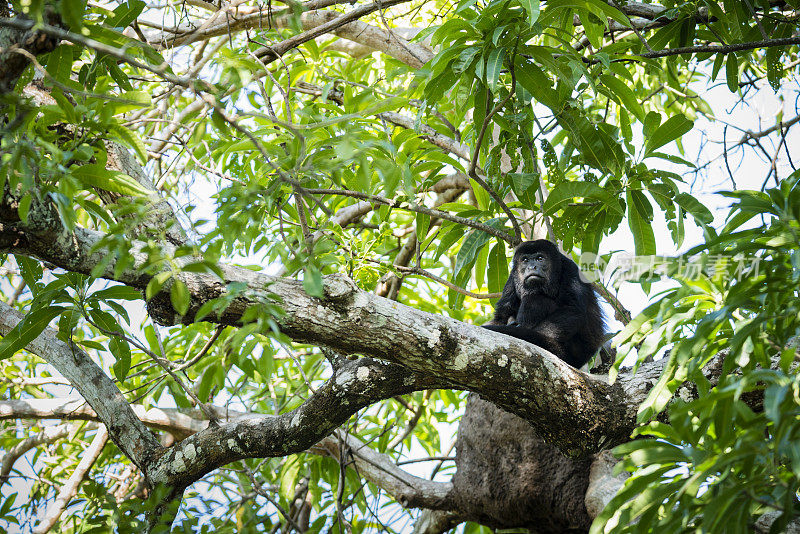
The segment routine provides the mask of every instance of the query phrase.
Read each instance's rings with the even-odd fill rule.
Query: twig
[[[506,104],[513,96],[515,92],[516,82],[515,72],[513,66],[516,55],[516,47],[510,63],[511,85],[507,96],[492,109],[485,117],[476,141],[471,162],[467,174],[483,188],[501,208],[508,217],[514,230],[514,240],[509,242],[515,246],[522,242],[520,227],[513,213],[499,196],[476,171],[477,161],[485,134],[492,117],[503,108]],[[490,94],[487,88],[487,101]]]
[[[388,206],[393,208],[420,213],[426,214],[477,229],[510,243],[514,243],[514,237],[507,234],[507,233],[482,223],[476,222],[466,218],[450,214],[450,213],[417,205],[412,204],[406,201],[394,200],[379,196],[362,193],[357,191],[334,189],[306,189],[305,192],[312,195],[338,195],[351,197]]]
[[[288,51],[302,44],[334,30],[375,11],[386,8],[409,1],[410,0],[386,0],[384,1],[378,1],[354,9],[326,23],[296,35],[271,47],[265,47],[256,51],[255,55],[262,59],[266,65],[277,59]]]
[[[37,31],[63,40],[67,40],[105,54],[141,69],[152,73],[169,82],[191,90],[197,85],[201,85],[211,92],[216,88],[198,78],[182,77],[169,74],[171,67],[168,63],[164,62],[154,67],[148,64],[144,63],[125,53],[118,48],[110,46],[90,38],[47,24],[33,22],[35,21],[0,18],[0,27],[7,27],[25,31],[29,30],[36,26]]]
[[[637,54],[631,53],[633,55],[645,58],[658,58],[676,55],[700,53],[711,53],[724,54],[734,52],[779,46],[783,46],[800,44],[800,36],[775,39],[768,39],[760,41],[737,43],[726,45],[703,45],[675,48]]]
[[[499,298],[503,293],[488,293],[484,294],[480,293],[474,293],[460,287],[419,267],[412,267],[394,266],[398,271],[406,273],[414,274],[426,277],[444,285],[452,290],[469,297],[476,299],[492,299]]]
[[[0,467],[0,487],[9,480],[9,476],[13,468],[15,462],[28,451],[43,444],[48,444],[53,442],[68,435],[71,425],[67,424],[62,424],[57,426],[50,426],[46,427],[40,432],[23,440],[7,450],[2,459],[2,464]]]

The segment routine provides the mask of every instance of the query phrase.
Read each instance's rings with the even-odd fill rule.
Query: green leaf
[[[499,83],[500,76],[506,51],[505,48],[495,48],[490,53],[487,59],[485,75],[485,80],[487,85],[492,92],[496,93]]]
[[[694,122],[681,115],[675,115],[656,128],[651,137],[646,141],[645,155],[649,154],[668,143],[677,139],[692,129]]]
[[[151,193],[131,177],[124,173],[110,170],[99,164],[92,164],[71,168],[72,175],[85,185],[102,189],[124,195],[135,196],[146,196]]]
[[[303,288],[308,295],[320,298],[324,298],[322,274],[319,269],[310,265],[304,268]]]
[[[434,260],[438,260],[441,256],[451,248],[455,242],[459,240],[464,235],[462,226],[454,223],[444,223],[441,230],[443,232],[438,246],[433,258]]]
[[[734,93],[738,91],[739,87],[739,70],[738,61],[735,53],[731,53],[727,55],[726,70],[726,79],[729,90]]]
[[[607,74],[600,75],[601,82],[617,96],[619,100],[640,122],[644,122],[645,116],[642,108],[638,100],[632,90],[623,82],[617,78]]]
[[[121,4],[115,8],[111,16],[106,19],[105,24],[108,26],[123,29],[132,23],[142,12],[146,4],[140,0],[127,0],[126,2]]]
[[[115,125],[108,126],[109,135],[114,137],[125,145],[131,148],[135,151],[136,155],[141,163],[146,163],[147,159],[147,148],[138,135],[124,127]]]
[[[114,337],[109,340],[109,349],[115,358],[115,362],[112,368],[114,375],[120,382],[124,382],[130,370],[131,364],[131,354],[129,344],[124,340]]]
[[[175,278],[170,290],[170,298],[173,308],[181,315],[185,315],[189,308],[191,299],[190,298],[190,294],[188,288],[184,282],[179,279]]]
[[[142,293],[138,290],[125,285],[115,285],[108,288],[100,290],[95,292],[87,298],[87,301],[96,300],[108,300],[112,299],[131,300],[138,300],[142,298]]]
[[[475,262],[475,281],[476,287],[480,288],[484,287],[485,280],[488,262],[488,256],[490,251],[488,243],[479,249],[480,250]]]
[[[640,191],[628,189],[627,194],[628,214],[629,226],[633,235],[636,255],[639,256],[645,256],[654,255],[656,251],[655,239],[653,229],[651,225],[652,207],[644,194]]]
[[[481,211],[488,211],[489,207],[492,202],[491,198],[486,190],[479,184],[474,179],[470,178],[469,180],[478,205]]]
[[[429,214],[423,213],[416,213],[416,230],[417,238],[420,242],[424,241],[430,227],[431,218]]]
[[[17,209],[17,213],[22,222],[27,222],[32,199],[31,193],[26,193],[21,198]]]
[[[46,328],[50,321],[64,311],[66,308],[59,306],[46,306],[33,310],[23,317],[13,329],[0,340],[0,361],[9,357],[25,347],[40,334]]]
[[[696,221],[701,225],[706,225],[712,223],[714,218],[710,210],[698,200],[688,193],[679,193],[673,200],[684,209],[687,213],[691,214]]]
[[[621,214],[625,214],[618,200],[604,189],[595,183],[589,182],[576,181],[574,182],[563,182],[557,185],[550,193],[544,204],[544,210],[546,214],[550,215],[563,208],[576,197],[591,198],[600,200],[611,209]]]
[[[165,271],[157,274],[150,279],[146,288],[145,295],[146,300],[150,300],[158,293],[165,282],[173,276],[173,273],[169,271]]]
[[[509,274],[509,263],[505,253],[505,244],[499,241],[491,250],[489,254],[487,272],[488,278],[487,283],[489,293],[497,293],[502,291]]]
[[[209,365],[204,371],[200,379],[200,382],[197,391],[197,395],[201,402],[210,402],[209,395],[216,382],[216,369],[220,366],[214,365]]]
[[[71,68],[73,61],[72,45],[62,44],[58,46],[49,54],[46,67],[47,72],[57,81],[66,84],[70,81]]]
[[[484,232],[476,230],[472,230],[465,239],[457,255],[453,273],[454,279],[460,275],[462,270],[471,268],[481,247],[489,240],[490,236]]]
[[[528,19],[529,27],[533,27],[539,16],[540,12],[540,0],[520,0],[520,1],[528,16],[527,19]]]
[[[300,466],[299,455],[293,455],[288,457],[287,458],[279,475],[280,485],[280,496],[288,502],[290,502],[294,495]]]
[[[509,173],[508,177],[511,179],[512,190],[524,207],[531,210],[536,209],[537,202],[536,198],[536,194],[539,188],[539,173]]]
[[[85,0],[61,0],[60,12],[70,31],[75,32],[80,32],[80,30],[83,25],[83,17],[85,10],[86,4]]]
[[[552,88],[552,82],[540,67],[536,64],[526,60],[522,57],[518,55],[515,59],[515,73],[516,79],[531,95],[535,99],[551,109],[556,109],[558,106],[558,98],[557,94]]]

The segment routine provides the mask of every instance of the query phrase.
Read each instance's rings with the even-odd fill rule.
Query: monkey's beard
[[[546,278],[540,275],[534,273],[529,275],[524,279],[523,284],[524,288],[528,290],[535,289],[533,290],[540,289],[544,286],[546,282]]]

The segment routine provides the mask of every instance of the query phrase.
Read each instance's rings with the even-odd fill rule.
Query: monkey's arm
[[[565,345],[573,336],[577,335],[581,327],[586,321],[585,313],[578,308],[569,306],[559,308],[535,325],[526,325],[522,323],[497,324],[493,321],[482,326],[488,329],[518,338],[541,347],[563,358],[565,350]]]
[[[539,326],[535,327],[529,327],[514,323],[516,324],[504,325],[486,324],[482,325],[484,328],[518,338],[549,350],[555,352],[553,349],[560,345],[559,337],[555,331],[546,332],[540,331]]]

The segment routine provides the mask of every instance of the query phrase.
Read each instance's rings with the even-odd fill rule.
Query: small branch
[[[332,20],[294,36],[273,46],[261,48],[254,53],[258,58],[263,60],[266,65],[282,56],[288,51],[308,41],[337,29],[366,15],[376,11],[409,1],[410,0],[385,0],[374,2],[354,9]]]
[[[610,4],[624,15],[630,25],[631,28],[635,33],[638,38],[645,48],[650,52],[654,52],[653,48],[650,45],[641,33],[629,16],[615,0],[609,0]]]
[[[447,220],[473,228],[480,230],[488,234],[510,243],[514,243],[514,238],[506,233],[487,225],[442,211],[429,208],[419,205],[412,204],[406,201],[394,200],[375,195],[371,195],[355,191],[334,189],[307,189],[306,192],[312,195],[338,195],[351,197],[392,207],[398,209],[427,214],[434,217]]]
[[[473,293],[454,284],[419,267],[413,267],[395,266],[396,269],[401,272],[419,275],[433,280],[459,293],[474,299],[495,299],[500,297],[503,293]]]
[[[53,528],[70,501],[76,494],[79,486],[90,469],[101,453],[108,439],[108,433],[104,425],[100,425],[90,445],[84,452],[78,465],[73,473],[60,489],[55,501],[48,507],[44,517],[33,530],[34,534],[43,534],[48,532]]]
[[[388,455],[378,453],[353,436],[338,431],[334,436],[327,437],[312,448],[309,452],[314,452],[332,457],[341,463],[340,444],[343,444],[352,455],[356,469],[361,476],[389,493],[402,507],[417,507],[435,509],[442,506],[452,488],[452,483],[435,482],[412,475],[398,467]]]
[[[615,295],[608,290],[605,286],[599,283],[594,283],[593,286],[596,291],[615,309],[615,319],[616,319],[626,325],[632,320],[631,312],[625,308]]]
[[[485,190],[507,215],[511,223],[514,230],[514,239],[510,242],[514,247],[522,242],[522,235],[521,230],[515,216],[502,199],[476,171],[477,163],[480,151],[487,129],[492,117],[503,108],[506,104],[513,96],[515,92],[516,82],[516,77],[513,65],[516,54],[516,47],[511,62],[511,85],[507,96],[492,109],[485,117],[480,131],[478,135],[468,171],[468,175],[474,180]],[[491,93],[487,89],[487,100]]]
[[[800,44],[800,36],[775,39],[769,39],[760,41],[737,43],[726,45],[703,45],[675,48],[637,54],[631,51],[631,55],[647,58],[658,58],[684,54],[705,53],[710,53],[725,54],[733,52],[765,48]]]
[[[466,161],[470,161],[470,156],[468,151],[468,147],[447,136],[442,135],[431,127],[425,124],[415,125],[415,119],[393,112],[385,112],[377,115],[378,117],[398,126],[411,130],[419,131],[421,137],[436,146]]]
[[[345,362],[322,387],[297,409],[275,416],[254,415],[231,422],[211,426],[186,438],[166,451],[156,462],[152,470],[153,481],[168,484],[179,491],[212,470],[236,460],[247,458],[284,456],[303,451],[322,440],[360,409],[380,400],[422,389],[446,387],[448,383],[444,377],[431,377],[394,364],[388,364],[366,358]]]
[[[0,27],[8,27],[23,31],[31,30],[35,25],[38,32],[63,40],[67,40],[86,47],[124,62],[132,66],[152,73],[166,81],[188,89],[193,89],[197,84],[206,85],[206,83],[197,78],[175,76],[169,73],[171,66],[166,62],[154,67],[140,61],[117,48],[66,30],[47,24],[37,24],[32,21],[0,18]],[[212,91],[216,90],[213,86],[207,85],[208,90]]]
[[[800,122],[800,115],[786,121],[781,121],[773,126],[764,130],[757,132],[747,130],[740,140],[736,145],[737,146],[743,145],[745,143],[750,139],[759,139],[779,130],[783,131]]]
[[[407,437],[412,433],[425,409],[425,406],[430,395],[430,391],[428,389],[425,393],[422,399],[413,414],[411,418],[407,423],[403,431],[393,438],[387,445],[387,450],[393,450],[398,445]]]
[[[65,424],[55,426],[50,426],[38,433],[23,440],[8,450],[3,457],[0,469],[0,486],[7,482],[15,462],[28,451],[43,444],[48,444],[53,442],[68,435],[71,425]]]

